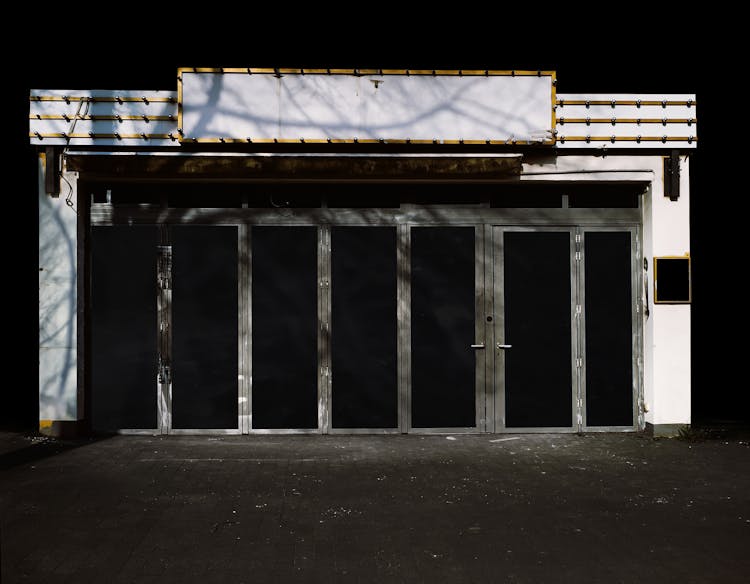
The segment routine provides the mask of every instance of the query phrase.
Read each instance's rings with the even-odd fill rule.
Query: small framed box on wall
[[[654,257],[654,302],[660,304],[689,304],[691,300],[691,267],[690,256],[670,256]]]

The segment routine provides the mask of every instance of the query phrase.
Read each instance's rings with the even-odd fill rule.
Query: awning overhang
[[[415,154],[240,154],[236,155],[218,154],[175,155],[170,153],[68,152],[65,156],[66,170],[81,172],[87,178],[105,177],[125,180],[210,179],[301,181],[401,181],[420,181],[511,180],[519,178],[522,170],[522,154],[439,154],[435,155]]]

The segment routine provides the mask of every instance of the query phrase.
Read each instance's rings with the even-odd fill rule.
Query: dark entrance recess
[[[335,227],[331,229],[332,305],[332,427],[337,428],[394,428],[398,427],[397,356],[397,276],[396,227]]]
[[[252,333],[252,425],[254,429],[318,428],[318,395],[317,372],[318,363],[317,324],[318,297],[317,274],[318,227],[263,227],[251,227],[252,297],[251,321]]]
[[[238,428],[238,363],[237,337],[238,333],[237,228],[232,226],[173,226],[171,230],[173,254],[172,349],[172,427],[176,429],[223,429]]]
[[[585,232],[585,282],[586,426],[633,426],[632,337],[631,244],[631,232]]]
[[[120,429],[157,429],[156,357],[157,353],[156,316],[156,252],[158,240],[158,228],[154,226],[110,226],[91,228],[91,388],[92,428],[96,431],[114,431]]]
[[[571,275],[570,248],[571,234],[567,232],[506,232],[504,234],[504,286],[505,342],[513,347],[505,350],[505,428],[517,428],[572,427],[571,321]]]
[[[416,227],[411,229],[411,299],[412,399],[411,403],[412,427],[421,428],[476,427],[475,355],[471,346],[474,341],[475,319],[475,232],[473,227]]]

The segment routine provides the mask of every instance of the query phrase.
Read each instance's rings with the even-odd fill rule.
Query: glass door
[[[482,304],[483,275],[482,270],[482,239],[477,234],[474,226],[411,227],[411,256],[410,271],[411,317],[410,321],[411,359],[410,429],[435,431],[463,429],[469,431],[477,431],[484,416],[483,381],[485,344],[480,338],[484,327],[479,323],[478,314]]]
[[[238,391],[238,228],[234,226],[181,226],[170,226],[172,260],[171,339],[171,355],[169,376],[172,388],[171,403],[171,430],[239,430]]]
[[[311,226],[252,226],[251,231],[251,309],[250,315],[252,336],[251,367],[251,429],[256,430],[298,430],[319,431],[319,396],[318,383],[319,361],[319,295],[318,290],[319,228]]]
[[[576,397],[574,382],[576,378],[575,329],[573,325],[575,314],[575,275],[573,269],[575,259],[574,228],[545,228],[533,229],[496,227],[493,234],[494,248],[495,366],[495,426],[497,431],[572,431],[577,425],[575,413]]]

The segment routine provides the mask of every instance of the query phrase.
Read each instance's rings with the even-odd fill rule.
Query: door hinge
[[[583,358],[580,357],[576,358],[576,366],[577,368],[581,368],[582,366],[582,359]]]
[[[580,243],[582,238],[580,233],[576,233],[575,237],[575,241],[576,243]]]
[[[581,259],[581,253],[580,251],[576,251],[575,254],[575,261],[580,261]]]
[[[575,314],[576,318],[579,318],[582,312],[582,308],[581,305],[576,305]]]

